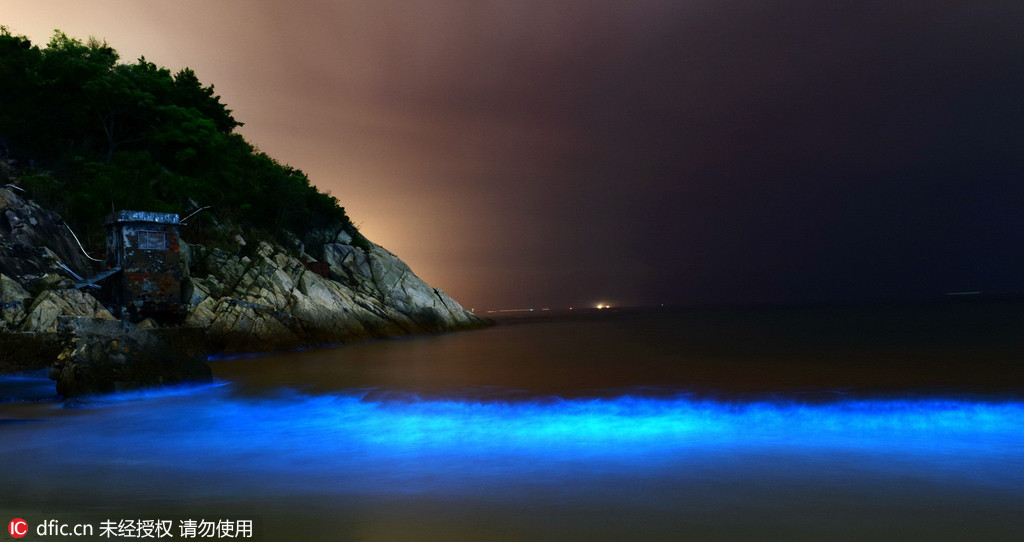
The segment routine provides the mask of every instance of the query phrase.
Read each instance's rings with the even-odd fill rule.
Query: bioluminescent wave
[[[829,470],[839,465],[884,476],[895,471],[933,479],[971,478],[972,483],[1022,490],[1024,480],[1024,403],[929,399],[850,400],[816,404],[781,402],[738,402],[623,396],[594,399],[543,398],[531,401],[480,401],[469,399],[373,399],[366,393],[253,399],[233,396],[229,389],[216,387],[154,396],[134,402],[122,396],[70,418],[45,420],[6,440],[2,459],[46,467],[71,463],[79,470],[129,469],[142,480],[179,470],[221,481],[203,486],[207,491],[236,490],[240,480],[256,475],[260,486],[287,492],[314,492],[469,491],[480,484],[552,483],[555,479],[584,476],[685,477],[702,468],[745,468],[766,458]]]

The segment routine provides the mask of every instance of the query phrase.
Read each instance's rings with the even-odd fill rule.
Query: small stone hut
[[[123,210],[109,216],[105,222],[106,232],[107,255],[105,263],[109,270],[120,269],[107,283],[109,298],[125,313],[121,316],[139,320],[151,316],[161,320],[177,320],[183,315],[182,282],[185,277],[185,265],[179,249],[179,214]]]

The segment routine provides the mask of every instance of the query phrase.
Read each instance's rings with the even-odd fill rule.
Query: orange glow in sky
[[[365,236],[400,256],[421,278],[480,311],[505,307],[583,306],[596,291],[626,305],[781,302],[926,296],[968,290],[1024,295],[1024,238],[1019,227],[1023,77],[1020,32],[1024,15],[1013,3],[984,4],[937,0],[922,10],[916,3],[796,0],[765,10],[750,3],[592,0],[482,2],[369,0],[180,0],[175,2],[28,0],[0,0],[0,24],[43,45],[58,27],[73,37],[105,39],[129,63],[140,56],[172,70],[190,66],[245,125],[238,130],[262,151],[308,174],[314,184],[336,196]]]

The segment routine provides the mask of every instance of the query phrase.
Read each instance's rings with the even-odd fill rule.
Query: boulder
[[[96,299],[90,294],[72,289],[62,289],[60,290],[46,290],[38,296],[27,310],[27,314],[21,326],[21,331],[50,332],[56,331],[57,321],[59,317],[81,317],[114,320],[114,316]]]
[[[143,329],[124,321],[106,319],[65,317],[60,319],[58,325],[62,348],[50,370],[50,378],[56,381],[57,393],[65,397],[70,397],[191,382],[208,382],[212,380],[212,371],[199,357],[178,347],[175,343],[162,337],[158,329]]]
[[[16,330],[24,319],[25,311],[25,302],[30,298],[30,294],[16,281],[6,275],[0,274],[0,331],[7,331]]]

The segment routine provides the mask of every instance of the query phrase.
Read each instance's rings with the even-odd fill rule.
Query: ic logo
[[[15,538],[23,538],[28,533],[28,526],[26,520],[19,518],[17,518],[10,521],[8,528],[8,531],[11,536]]]

